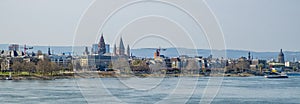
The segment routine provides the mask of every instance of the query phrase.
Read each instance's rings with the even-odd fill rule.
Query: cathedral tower
[[[106,53],[106,48],[104,38],[102,33],[100,40],[98,44],[98,54],[101,55]]]
[[[130,56],[130,48],[128,44],[127,46],[127,54],[126,52],[127,56]]]
[[[283,51],[282,53],[282,49],[281,49],[279,54],[278,57],[278,62],[281,63],[285,63]]]
[[[125,55],[125,49],[122,38],[121,36],[120,41],[118,52],[118,55],[122,56]]]

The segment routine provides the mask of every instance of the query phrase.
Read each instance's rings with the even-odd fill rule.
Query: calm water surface
[[[29,104],[43,103],[50,104],[74,104],[97,103],[134,103],[138,104],[143,103],[199,103],[203,96],[206,87],[214,87],[215,85],[207,85],[209,77],[196,78],[186,77],[174,77],[170,78],[151,78],[139,79],[139,81],[128,79],[109,78],[97,79],[70,79],[48,80],[28,80],[14,81],[0,80],[0,104],[20,103]],[[216,104],[238,104],[242,103],[249,104],[257,104],[261,103],[265,104],[296,103],[294,104],[300,103],[300,77],[291,77],[287,79],[266,79],[262,77],[231,77],[223,79],[223,83],[219,87],[218,93],[211,103]]]

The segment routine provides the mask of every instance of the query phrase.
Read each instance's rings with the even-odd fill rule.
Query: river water
[[[69,79],[47,80],[22,80],[18,81],[8,80],[0,80],[0,104],[20,103],[29,104],[43,103],[46,104],[74,104],[97,103],[134,103],[138,104],[143,103],[198,103],[229,104],[238,104],[242,103],[247,104],[257,104],[261,103],[266,104],[295,103],[300,103],[300,77],[295,76],[287,79],[267,79],[263,77],[234,77],[218,78],[216,79],[208,77],[177,77],[155,78],[111,78],[79,79]]]

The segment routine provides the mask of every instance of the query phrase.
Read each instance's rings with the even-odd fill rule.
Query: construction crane
[[[162,51],[166,51],[166,49],[160,47],[158,48],[157,48],[155,53],[154,54],[154,58],[159,57],[160,57],[160,52]]]
[[[24,50],[24,56],[26,56],[26,54],[27,50],[32,49],[34,48],[32,47],[28,47],[27,48],[26,43],[23,48]]]

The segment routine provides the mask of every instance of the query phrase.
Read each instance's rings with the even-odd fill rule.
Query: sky
[[[146,2],[134,4],[120,9],[129,0],[123,0],[116,2],[112,2],[109,0],[99,0],[97,1],[89,0],[0,0],[0,44],[9,44],[13,43],[34,45],[57,46],[85,45],[90,46],[98,41],[100,35],[103,34],[107,44],[117,44],[121,36],[125,44],[129,45],[133,48],[138,48],[171,47],[196,48],[206,49],[214,47],[214,43],[223,42],[226,49],[248,50],[255,51],[272,51],[276,52],[282,49],[286,51],[300,51],[300,47],[298,47],[297,42],[300,37],[300,11],[300,0],[205,0],[205,2],[217,21],[224,36],[217,40],[211,34],[203,21],[211,19],[211,15],[204,16],[207,14],[201,4],[202,0],[177,1],[173,1],[197,19],[199,18],[200,26],[188,15],[179,8],[161,3]],[[114,11],[115,14],[109,17]]]

